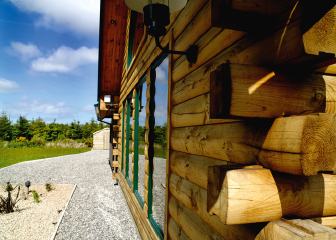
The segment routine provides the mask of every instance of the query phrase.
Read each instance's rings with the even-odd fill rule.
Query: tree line
[[[3,111],[0,120],[0,140],[5,141],[14,141],[20,138],[24,138],[29,141],[34,138],[44,139],[46,141],[52,141],[68,139],[78,140],[83,139],[92,139],[93,133],[104,128],[109,127],[109,125],[98,122],[92,118],[89,122],[82,124],[78,121],[75,120],[69,124],[57,123],[55,119],[53,123],[46,123],[40,116],[36,119],[29,120],[25,117],[21,116],[17,119],[16,123],[12,123],[9,116]]]

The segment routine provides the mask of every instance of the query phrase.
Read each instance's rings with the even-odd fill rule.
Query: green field
[[[90,148],[31,148],[23,149],[8,148],[4,149],[0,149],[0,168],[1,168],[15,164],[21,162],[32,160],[48,158],[67,155],[73,154],[77,154],[89,151],[92,149]]]
[[[166,150],[167,152],[166,148],[154,148],[154,157],[166,159]],[[144,155],[144,148],[139,147],[139,153],[140,155]],[[132,153],[132,149],[130,149],[129,151],[130,155]]]

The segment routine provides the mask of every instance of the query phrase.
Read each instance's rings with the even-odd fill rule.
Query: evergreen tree
[[[24,137],[28,140],[30,140],[31,139],[33,135],[31,130],[30,128],[30,124],[26,117],[20,115],[20,116],[17,120],[16,124],[14,126],[14,136],[15,138]]]
[[[45,121],[40,117],[39,117],[35,120],[31,120],[30,128],[34,137],[40,138],[44,136],[46,125]]]
[[[13,133],[13,128],[10,120],[8,116],[7,118],[6,111],[5,113],[3,110],[2,115],[0,118],[0,140],[9,141],[12,139]]]

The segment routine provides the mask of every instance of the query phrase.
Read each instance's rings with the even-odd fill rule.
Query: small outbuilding
[[[93,150],[107,150],[109,149],[109,145],[110,141],[109,142],[110,136],[110,128],[105,128],[103,129],[93,133]]]

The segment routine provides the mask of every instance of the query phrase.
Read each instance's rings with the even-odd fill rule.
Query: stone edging
[[[57,232],[58,229],[63,218],[65,212],[72,197],[75,190],[77,186],[76,183],[75,185],[72,192],[71,193],[67,203],[60,219],[57,225],[54,233],[52,237],[51,236],[51,240],[54,240],[56,236]]]

